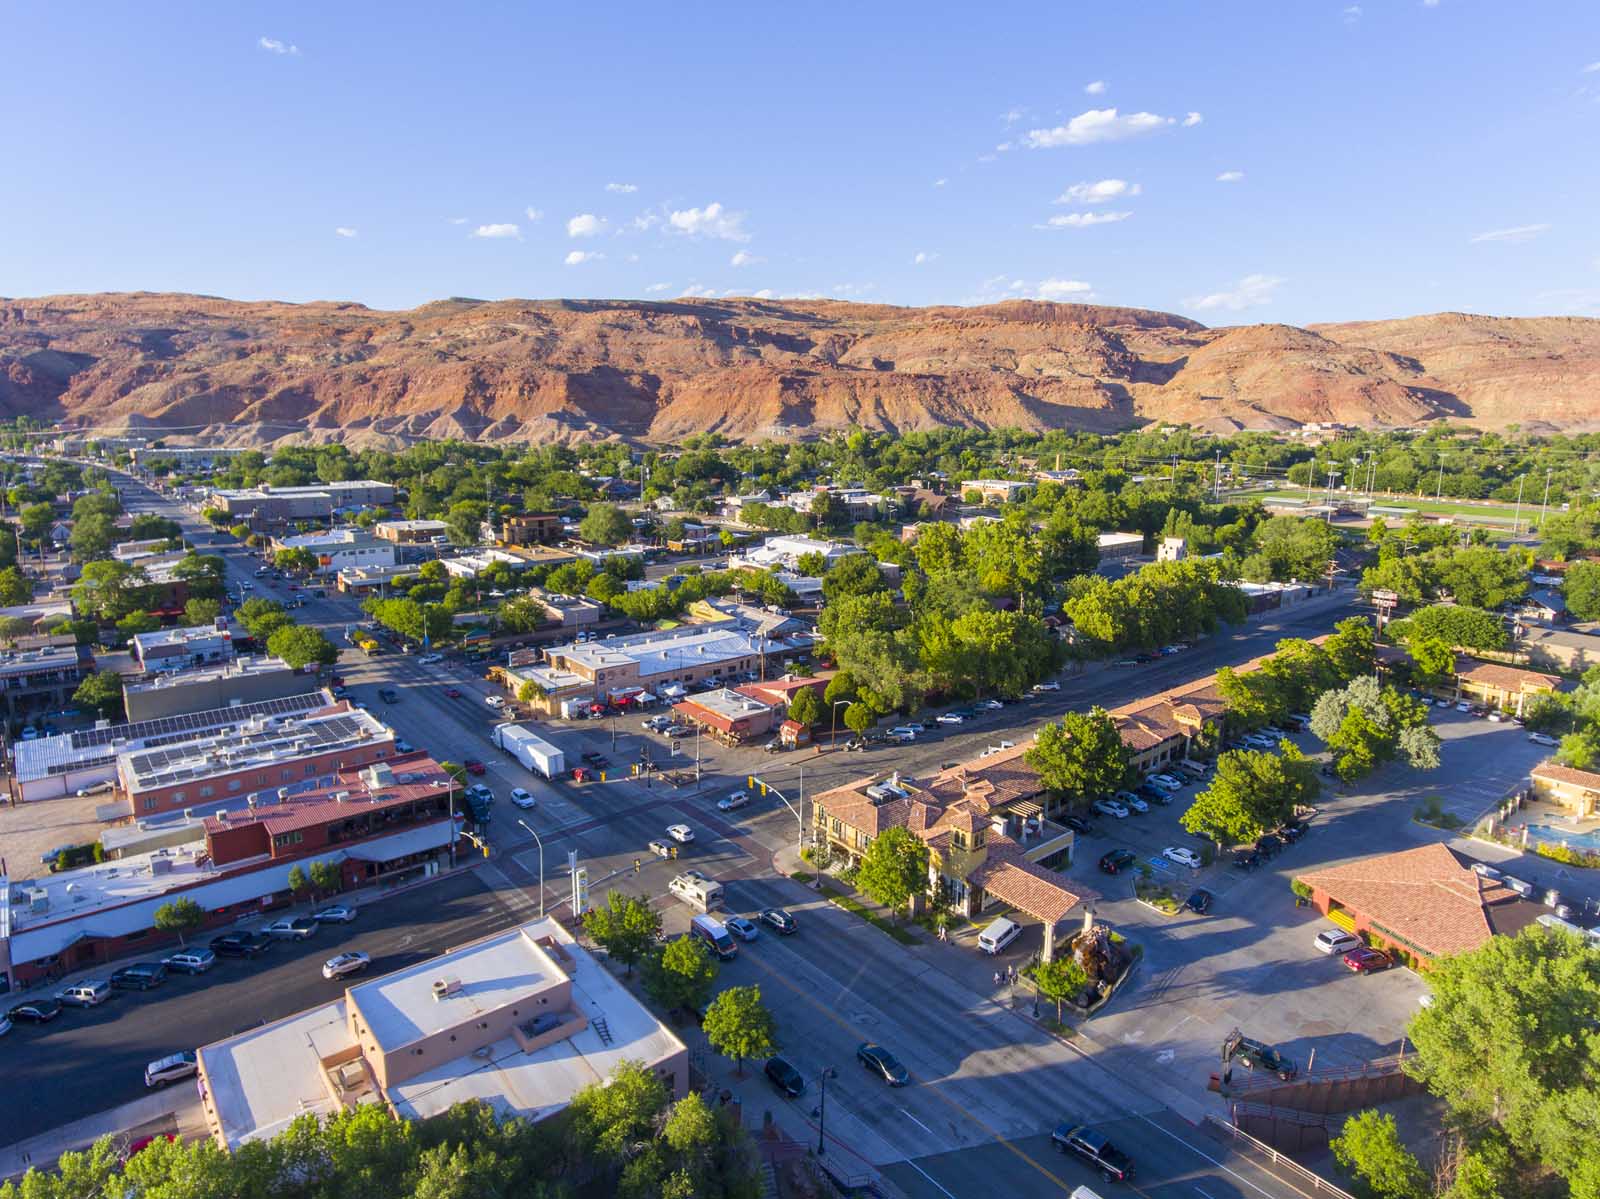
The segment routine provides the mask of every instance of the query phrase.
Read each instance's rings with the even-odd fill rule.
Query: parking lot
[[[45,855],[61,847],[83,845],[96,841],[106,827],[96,819],[96,809],[112,800],[110,793],[104,791],[88,796],[73,796],[13,805],[0,804],[0,852],[3,856],[0,875],[8,875],[14,883],[48,874],[48,866],[43,860]]]

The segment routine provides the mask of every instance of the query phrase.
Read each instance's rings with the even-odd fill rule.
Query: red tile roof
[[[1510,691],[1525,691],[1531,689],[1554,689],[1561,681],[1559,676],[1519,668],[1496,663],[1479,662],[1459,657],[1456,668],[1458,677],[1463,681]]]
[[[445,794],[454,783],[439,764],[424,752],[386,762],[394,781],[371,790],[359,771],[340,772],[333,786],[292,794],[270,804],[260,802],[251,809],[240,796],[240,806],[226,809],[227,817],[207,816],[204,823],[208,835],[257,824],[265,826],[270,836],[331,823],[366,813],[376,812]]]
[[[1497,925],[1513,923],[1501,918],[1498,910],[1524,903],[1521,898],[1497,882],[1481,878],[1445,845],[1435,843],[1388,855],[1382,855],[1302,875],[1300,880],[1375,926],[1378,933],[1389,933],[1430,957],[1473,950],[1490,939]]]
[[[1546,779],[1559,783],[1564,783],[1600,792],[1600,773],[1581,770],[1562,765],[1549,759],[1535,767],[1531,773],[1532,777]]]
[[[968,876],[968,880],[1001,900],[1050,925],[1057,923],[1080,902],[1080,896],[1063,886],[1058,875],[1027,860],[1015,842],[1004,836],[992,836],[987,844],[987,859]]]

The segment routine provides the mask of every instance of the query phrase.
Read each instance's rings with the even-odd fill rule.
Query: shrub
[[[1534,844],[1534,852],[1539,856],[1578,868],[1600,869],[1600,855],[1590,851],[1578,850],[1566,845],[1539,842]]]
[[[1291,891],[1298,898],[1309,901],[1312,897],[1312,888],[1300,879],[1296,879],[1291,882]]]

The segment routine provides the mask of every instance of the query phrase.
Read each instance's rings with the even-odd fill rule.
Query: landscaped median
[[[1134,879],[1134,894],[1137,901],[1163,915],[1171,917],[1179,915],[1183,909],[1182,903],[1165,882],[1150,877],[1146,873]]]
[[[792,879],[810,886],[814,885],[829,902],[847,911],[879,929],[901,944],[914,945],[919,943],[919,938],[890,919],[879,914],[857,899],[840,889],[825,878],[819,881],[810,872],[798,871],[789,875]]]

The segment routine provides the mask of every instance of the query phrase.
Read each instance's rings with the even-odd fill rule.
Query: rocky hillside
[[[1285,428],[1312,421],[1399,426],[1446,417],[1486,426],[1600,426],[1600,320],[1508,319],[1453,314],[1308,328],[1266,325],[1211,329],[1178,316],[1142,310],[1018,301],[980,308],[905,308],[826,301],[441,301],[407,312],[379,312],[354,304],[239,303],[209,297],[140,293],[0,300],[0,413],[80,428],[149,428],[241,444],[297,439],[385,442],[444,436],[542,441],[611,436],[661,443],[710,429],[741,440],[855,428],[902,431],[958,426],[1117,430],[1160,418],[1214,429]]]

